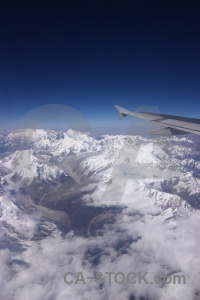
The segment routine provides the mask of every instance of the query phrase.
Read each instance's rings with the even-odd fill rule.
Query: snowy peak
[[[31,181],[35,179],[51,181],[56,178],[62,175],[67,176],[67,174],[62,170],[57,167],[57,166],[50,164],[49,159],[51,158],[45,156],[44,160],[43,161],[39,155],[39,158],[35,155],[33,150],[24,150],[20,151],[18,150],[4,158],[2,162],[3,166],[9,169],[12,173],[8,175],[8,178],[14,178],[20,180],[26,180],[26,182],[30,183]]]
[[[149,144],[143,145],[141,146],[139,150],[138,154],[136,158],[136,163],[152,163],[156,164],[161,163],[167,159],[169,159],[168,155],[159,147],[156,145],[152,143],[147,143]]]
[[[83,133],[70,130],[66,132],[56,132],[51,130],[33,129],[27,129],[25,130],[18,130],[11,133],[8,136],[5,143],[7,148],[13,150],[13,149],[18,150],[31,149],[29,148],[39,151],[48,151],[58,155],[64,153],[68,153],[72,150],[74,153],[82,151],[90,151],[91,147],[95,142],[93,138],[88,135]]]

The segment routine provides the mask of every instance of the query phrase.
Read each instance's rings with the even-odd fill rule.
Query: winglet
[[[114,106],[119,112],[119,119],[122,120],[127,114],[127,110],[117,105],[114,105]]]

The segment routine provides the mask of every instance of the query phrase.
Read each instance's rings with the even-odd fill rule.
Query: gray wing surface
[[[188,133],[200,135],[200,119],[190,118],[178,116],[168,115],[156,113],[146,112],[145,111],[139,112],[133,111],[133,112],[123,108],[115,104],[115,108],[119,111],[120,119],[122,119],[127,115],[133,116],[139,118],[152,122],[161,123],[162,127],[154,129],[150,131],[151,134],[164,135],[171,135],[190,134]]]

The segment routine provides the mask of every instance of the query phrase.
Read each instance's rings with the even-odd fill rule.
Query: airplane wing
[[[122,119],[127,115],[129,115],[153,122],[159,123],[163,126],[162,127],[151,130],[150,133],[156,135],[173,135],[188,134],[190,133],[200,135],[200,119],[191,118],[178,116],[168,115],[156,113],[148,112],[139,112],[133,111],[133,112],[123,108],[117,105],[114,105],[117,110],[119,111],[120,119]]]

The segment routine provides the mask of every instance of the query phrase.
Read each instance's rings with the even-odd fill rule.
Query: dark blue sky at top
[[[93,4],[80,3],[76,2],[75,6],[50,4],[36,6],[28,4],[24,5],[18,3],[15,7],[6,7],[1,10],[0,17],[0,126],[14,126],[27,113],[38,106],[52,104],[64,104],[81,111],[93,126],[116,125],[120,126],[117,113],[114,108],[114,103],[132,110],[140,106],[157,106],[161,113],[181,115],[200,118],[200,24],[198,7],[191,3],[175,2],[169,3],[160,1],[153,5],[147,1],[136,4],[117,4],[113,2],[106,4],[95,0]]]

